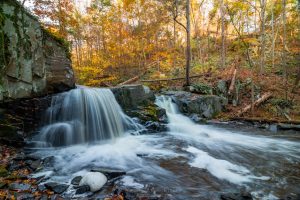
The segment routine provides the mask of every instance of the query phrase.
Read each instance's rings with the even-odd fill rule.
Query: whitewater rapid
[[[34,152],[42,157],[55,156],[54,168],[45,169],[41,172],[48,176],[50,181],[65,182],[69,184],[73,177],[84,174],[94,167],[101,167],[116,168],[126,171],[127,175],[120,179],[116,184],[139,190],[144,190],[152,184],[157,189],[167,190],[172,194],[176,195],[176,199],[216,199],[222,191],[246,190],[251,192],[256,199],[276,199],[284,193],[296,193],[300,182],[296,175],[300,173],[299,165],[300,159],[300,142],[264,136],[258,134],[254,135],[248,132],[240,130],[230,130],[209,125],[199,125],[180,113],[170,97],[162,96],[156,98],[156,104],[166,110],[168,119],[168,127],[169,131],[156,134],[134,135],[129,131],[124,130],[121,137],[115,137],[109,140],[101,140],[91,143],[84,143],[58,148],[47,148]],[[68,195],[74,195],[71,188]]]

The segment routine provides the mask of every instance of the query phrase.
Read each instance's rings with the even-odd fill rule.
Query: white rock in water
[[[101,189],[107,181],[107,177],[103,174],[99,172],[89,172],[84,175],[79,184],[79,186],[88,185],[90,187],[90,191],[95,192]]]

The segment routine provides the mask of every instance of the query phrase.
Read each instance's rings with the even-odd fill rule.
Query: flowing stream
[[[55,157],[54,167],[46,168],[35,176],[45,175],[49,176],[49,180],[69,183],[73,177],[84,174],[92,168],[99,167],[118,168],[126,171],[127,175],[117,182],[125,187],[142,191],[152,187],[158,193],[166,193],[172,195],[171,199],[218,199],[221,193],[232,192],[244,190],[250,191],[256,199],[275,199],[283,197],[287,194],[293,194],[300,193],[300,141],[284,138],[278,138],[272,135],[266,136],[256,132],[249,132],[238,129],[229,129],[208,125],[198,125],[185,116],[179,113],[176,106],[169,97],[162,96],[157,97],[156,104],[167,110],[168,124],[169,131],[153,134],[136,135],[137,131],[144,128],[124,114],[109,90],[80,88],[69,92],[55,99],[49,110],[47,124],[36,139],[39,148],[35,149],[36,154],[46,157],[51,155]],[[73,196],[74,192],[71,187],[66,195]]]

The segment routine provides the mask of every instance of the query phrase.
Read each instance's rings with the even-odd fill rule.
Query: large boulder
[[[214,117],[221,112],[224,107],[227,103],[227,101],[225,98],[214,95],[202,95],[194,94],[189,92],[181,91],[169,91],[164,93],[167,95],[170,95],[175,103],[177,104],[180,111],[180,112],[188,114],[197,114],[201,116],[202,117],[207,118],[209,119]]]
[[[134,84],[132,85],[126,85],[118,87],[112,88],[111,89],[112,93],[113,92],[116,99],[121,106],[124,110],[131,109],[135,109],[139,106],[144,106],[149,104],[155,100],[155,97],[152,91],[146,86],[145,86],[138,84]]]
[[[51,93],[64,91],[75,87],[73,71],[71,67],[71,62],[69,58],[69,51],[65,42],[53,36],[43,29],[38,20],[28,12],[15,0],[2,0],[0,3],[0,15],[2,20],[0,24],[0,37],[4,39],[0,43],[0,102],[13,100],[23,98],[31,98],[37,96],[42,96]]]

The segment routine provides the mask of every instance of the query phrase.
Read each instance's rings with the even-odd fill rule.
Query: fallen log
[[[145,80],[141,80],[141,82],[153,82],[168,81],[183,80],[187,78],[185,77],[177,77],[175,78],[161,79]],[[202,74],[200,75],[189,76],[191,77],[189,78],[197,78],[205,75]]]
[[[123,86],[124,85],[133,83],[139,80],[140,76],[139,74],[138,76],[136,76],[121,83],[116,86]]]
[[[233,91],[235,86],[236,75],[237,73],[237,69],[234,69],[233,76],[232,77],[230,86],[228,92],[229,96]]]
[[[262,97],[255,101],[253,107],[257,107],[258,106],[262,103],[269,99],[270,97],[271,99],[272,94],[269,92],[268,92],[263,95],[262,96]],[[250,105],[252,104],[248,105],[244,108],[238,112],[236,116],[239,117],[245,113],[250,110],[252,105]]]
[[[118,84],[117,86],[123,86],[124,85],[133,83],[137,81],[148,72],[146,71],[145,71],[139,75],[127,80],[123,82]]]
[[[102,87],[114,87],[110,84],[105,82],[101,82],[100,85]]]

